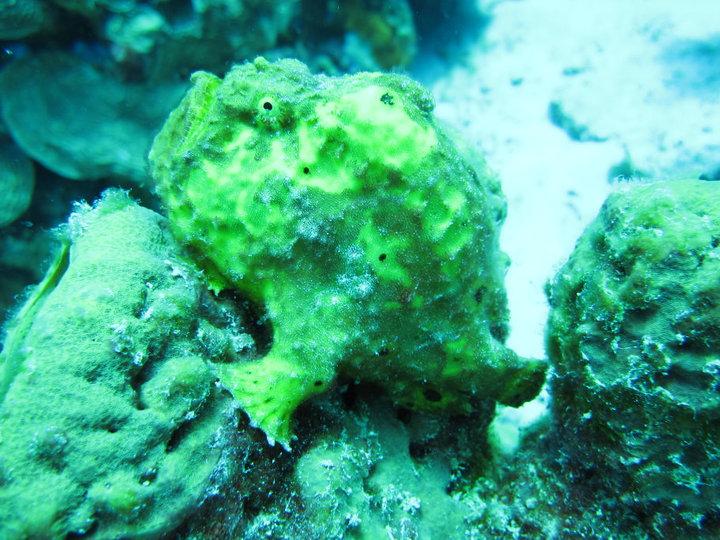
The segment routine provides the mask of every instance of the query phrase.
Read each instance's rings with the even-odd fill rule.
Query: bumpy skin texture
[[[548,290],[552,309],[548,331],[548,352],[557,374],[553,382],[554,408],[561,437],[575,469],[591,470],[608,484],[612,492],[621,494],[623,503],[638,510],[654,534],[673,535],[678,530],[717,530],[720,493],[720,360],[720,183],[689,180],[628,186],[609,197],[595,222],[585,231],[568,263],[562,268]]]
[[[504,216],[504,204],[497,181],[483,169],[476,172],[432,123],[432,99],[423,89],[404,76],[369,74],[334,79],[311,75],[303,64],[291,60],[271,64],[261,58],[232,70],[223,80],[204,72],[193,75],[194,86],[158,135],[150,155],[153,172],[176,235],[192,250],[216,291],[232,287],[266,306],[274,330],[272,350],[259,362],[225,366],[220,376],[249,415],[272,438],[289,443],[291,414],[302,401],[329,388],[336,371],[382,385],[397,402],[419,408],[467,410],[471,394],[517,405],[534,396],[543,382],[544,363],[523,361],[501,344],[506,332],[506,303],[502,281],[507,261],[497,248],[498,227]]]
[[[93,538],[156,537],[173,529],[194,506],[210,486],[213,473],[219,471],[225,447],[223,434],[236,431],[230,398],[216,386],[212,364],[193,340],[201,288],[194,274],[179,259],[164,218],[131,202],[123,192],[112,192],[94,208],[85,207],[71,217],[69,237],[42,284],[38,285],[8,326],[0,359],[0,538],[64,538],[92,531]]]

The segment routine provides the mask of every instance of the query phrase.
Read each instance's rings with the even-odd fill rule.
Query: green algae
[[[0,405],[0,536],[8,538],[62,537],[92,533],[95,538],[158,536],[177,526],[211,486],[211,476],[218,466],[224,448],[223,431],[232,417],[230,399],[216,387],[213,368],[192,343],[201,290],[192,269],[179,259],[162,217],[135,204],[123,192],[109,192],[96,207],[80,207],[64,231],[62,246],[45,279],[34,290],[8,326],[2,358],[2,401]]]
[[[547,337],[548,353],[557,373],[552,382],[555,420],[573,469],[594,468],[602,486],[639,518],[653,534],[674,535],[682,531],[715,530],[718,516],[720,436],[716,422],[720,413],[718,354],[720,350],[720,207],[720,184],[693,180],[627,185],[609,197],[599,215],[581,237],[570,259],[547,288],[552,308]]]

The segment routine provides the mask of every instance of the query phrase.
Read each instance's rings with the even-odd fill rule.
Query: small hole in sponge
[[[424,458],[430,454],[431,450],[427,445],[416,442],[411,442],[408,449],[409,453],[412,458],[416,460]]]
[[[404,424],[408,424],[412,418],[412,414],[411,410],[405,407],[400,406],[396,410],[396,418]]]
[[[317,380],[314,382],[314,386],[317,387],[322,386],[322,384],[323,384],[321,380]]]
[[[425,389],[423,392],[424,398],[431,402],[439,402],[442,398],[441,394],[437,391],[433,389]]]
[[[88,528],[84,529],[79,532],[75,531],[71,531],[64,536],[65,540],[70,540],[80,538],[89,538],[93,537],[95,532],[99,529],[99,525],[100,521],[94,520]]]
[[[388,93],[384,93],[379,100],[383,103],[390,106],[394,105],[394,99],[392,95]]]
[[[485,291],[484,287],[480,287],[475,291],[474,295],[474,299],[477,303],[481,303],[483,300],[483,296],[484,298]]]
[[[263,108],[268,111],[272,110],[273,108],[273,106],[271,102],[267,101],[263,103]]]
[[[378,355],[382,357],[383,356],[387,356],[390,352],[388,348],[384,347],[378,351]]]
[[[303,173],[305,174],[309,174],[310,172],[309,166],[308,168],[307,166],[303,168]]]
[[[140,483],[146,485],[151,483],[156,480],[158,472],[156,468],[150,468],[145,471],[141,474],[139,479]]]
[[[381,253],[378,258],[379,260],[379,261],[383,262],[387,258],[387,254],[383,253]]]
[[[191,433],[192,422],[188,420],[184,420],[177,426],[170,436],[166,444],[165,453],[171,453],[180,445],[187,435]]]

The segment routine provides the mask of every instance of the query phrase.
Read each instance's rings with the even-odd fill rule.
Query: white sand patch
[[[655,175],[691,165],[694,171],[720,160],[720,118],[720,61],[712,67],[712,59],[720,59],[720,8],[715,0],[657,1],[526,0],[501,2],[496,6],[494,19],[468,65],[454,69],[434,85],[438,116],[461,133],[469,144],[478,146],[501,177],[509,208],[500,243],[513,261],[507,279],[512,329],[508,344],[522,355],[544,357],[543,334],[548,309],[542,288],[568,256],[585,226],[593,219],[612,186],[608,179],[609,171],[629,154],[637,168],[649,167]],[[548,109],[554,100],[578,126],[586,128],[585,138],[601,138],[600,142],[578,142],[549,120]],[[673,49],[673,44],[684,44],[685,48]]]

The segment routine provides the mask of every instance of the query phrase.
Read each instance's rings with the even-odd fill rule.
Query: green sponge
[[[556,371],[552,387],[559,438],[573,471],[592,471],[586,475],[576,473],[586,484],[591,476],[652,530],[651,536],[672,537],[702,533],[716,538],[719,533],[720,452],[720,233],[720,183],[684,180],[627,185],[609,197],[598,216],[581,237],[570,259],[547,288],[552,309],[548,327],[548,352]]]
[[[178,257],[178,249],[168,232],[165,218],[132,202],[124,192],[110,190],[96,206],[79,205],[65,231],[56,261],[7,326],[0,361],[0,538],[65,538],[91,535],[98,538],[150,538],[168,534],[182,522],[208,491],[218,486],[213,475],[222,477],[230,467],[220,459],[230,446],[227,436],[236,427],[230,397],[218,387],[211,362],[204,358],[195,341],[197,321],[203,320],[200,283],[195,272]]]
[[[503,279],[508,260],[498,249],[497,235],[506,207],[497,181],[480,162],[477,168],[461,155],[432,119],[433,102],[426,90],[404,76],[369,73],[338,78],[313,76],[303,64],[289,59],[272,64],[261,58],[231,70],[224,79],[203,72],[192,75],[193,87],[157,137],[150,154],[152,171],[175,233],[195,257],[215,291],[234,289],[266,307],[274,331],[271,351],[258,362],[225,365],[220,371],[221,380],[270,439],[289,444],[291,414],[303,400],[328,388],[337,372],[383,386],[397,403],[416,408],[467,411],[472,396],[493,398],[514,406],[534,397],[544,380],[545,364],[521,359],[502,345],[506,333],[507,313]]]

